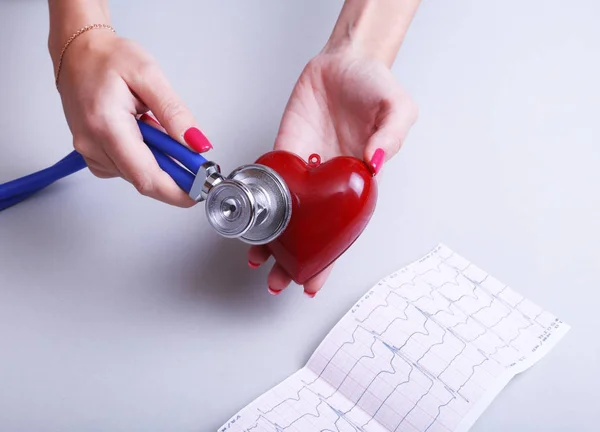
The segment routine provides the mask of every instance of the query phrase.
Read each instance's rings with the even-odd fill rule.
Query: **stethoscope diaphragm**
[[[280,235],[286,228],[291,217],[292,205],[292,199],[288,188],[280,175],[270,168],[260,164],[253,164],[240,167],[234,171],[227,177],[218,182],[211,187],[206,196],[205,209],[207,218],[212,227],[222,236],[230,238],[238,238],[246,243],[258,245],[268,243]]]

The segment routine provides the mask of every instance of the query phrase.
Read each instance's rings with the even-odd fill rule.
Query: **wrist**
[[[78,75],[77,70],[84,68],[92,62],[102,61],[106,54],[110,53],[114,46],[111,42],[117,38],[112,27],[105,25],[92,25],[83,28],[70,37],[61,51],[55,70],[55,85],[59,90],[59,82],[63,69],[72,79],[74,75]],[[69,81],[69,77],[65,78]]]
[[[346,0],[330,37],[324,49],[326,53],[350,52],[356,55],[365,56],[380,61],[390,68],[393,63],[417,8],[420,0]]]
[[[379,55],[371,49],[374,48],[365,42],[368,36],[368,18],[372,14],[373,4],[369,1],[346,1],[343,6],[340,15],[326,44],[324,50],[327,53],[346,53],[350,52],[359,55],[375,56]]]
[[[50,28],[48,36],[48,51],[56,68],[61,52],[68,40],[78,31],[86,26],[97,24],[102,24],[111,25],[110,15],[106,1],[102,0],[49,0],[50,24]]]
[[[360,57],[374,57],[374,55],[368,51],[362,43],[355,36],[348,33],[344,34],[341,32],[334,34],[332,34],[321,51],[321,54],[338,56],[341,55],[350,55]]]

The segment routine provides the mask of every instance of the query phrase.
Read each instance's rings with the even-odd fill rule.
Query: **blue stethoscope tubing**
[[[207,160],[201,155],[192,151],[161,131],[141,121],[137,120],[143,139],[150,149],[162,170],[169,174],[181,189],[189,193],[196,175],[200,168]],[[31,174],[0,185],[0,211],[13,206],[27,199],[36,193],[61,179],[77,172],[87,167],[86,163],[82,155],[74,150],[64,158],[52,166]]]

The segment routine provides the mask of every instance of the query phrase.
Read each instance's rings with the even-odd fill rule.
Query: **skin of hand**
[[[323,162],[337,156],[346,155],[363,159],[369,164],[375,174],[379,173],[384,163],[399,151],[410,129],[417,119],[417,106],[395,79],[389,68],[391,49],[381,55],[366,55],[364,50],[358,49],[352,44],[342,43],[327,47],[307,64],[296,83],[283,115],[274,149],[291,151],[307,161],[310,154],[317,153]],[[275,296],[291,284],[292,279],[282,267],[275,262],[268,276],[268,290]],[[333,264],[304,284],[304,293],[313,298],[325,283],[332,269]],[[266,246],[251,246],[248,252],[250,268],[257,268],[269,260],[270,254]],[[365,6],[365,2],[348,2],[350,11],[354,7]],[[397,47],[398,42],[391,38]]]
[[[84,157],[91,172],[99,178],[121,177],[128,181],[142,194],[175,206],[188,207],[196,204],[159,166],[151,152],[144,143],[136,121],[138,115],[151,111],[170,136],[198,152],[203,152],[212,148],[205,136],[198,129],[193,115],[174,91],[155,60],[135,42],[122,38],[107,30],[99,29],[83,33],[74,40],[65,53],[58,86],[66,118],[73,137],[74,148]]]

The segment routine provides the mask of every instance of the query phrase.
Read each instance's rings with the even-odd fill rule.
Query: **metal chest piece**
[[[221,235],[228,238],[238,238],[247,243],[257,245],[269,243],[283,232],[289,223],[292,205],[290,192],[282,178],[272,169],[263,165],[252,164],[241,166],[224,179],[218,172],[218,167],[212,170],[208,169],[202,190],[202,198],[206,199],[205,208],[206,215],[211,226]]]

